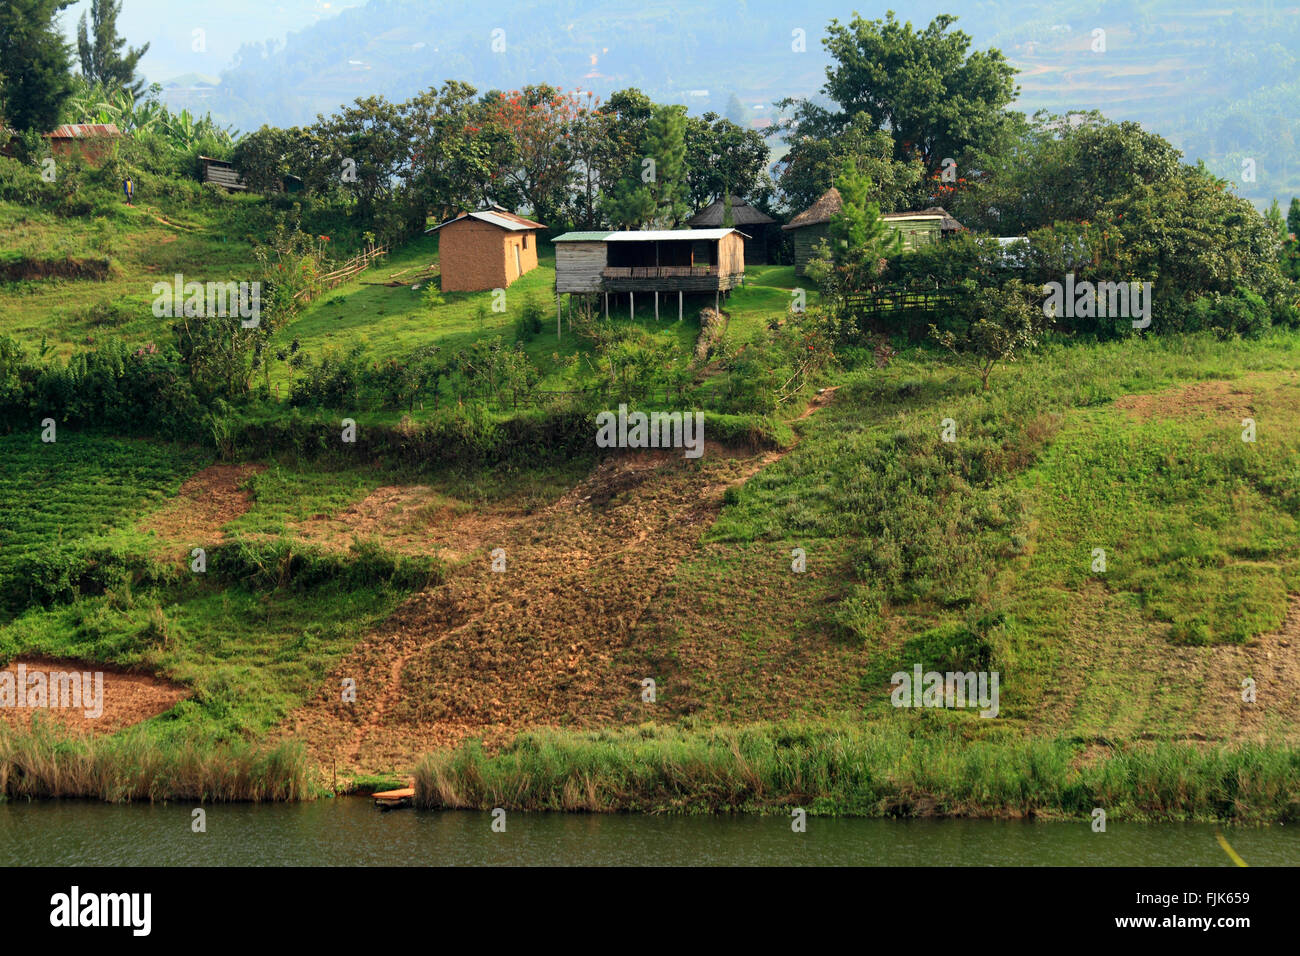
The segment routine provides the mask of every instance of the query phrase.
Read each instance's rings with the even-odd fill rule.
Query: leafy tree
[[[121,9],[122,0],[91,0],[88,25],[87,12],[83,12],[78,25],[77,45],[82,73],[90,82],[102,84],[105,88],[126,90],[137,99],[143,91],[144,81],[135,77],[138,62],[149,48],[149,42],[138,48],[127,48],[125,39],[118,35],[116,21]]]
[[[868,178],[872,185],[871,199],[883,209],[897,211],[914,208],[922,196],[924,170],[919,160],[904,162],[894,158],[893,140],[888,132],[871,128],[871,119],[863,114],[841,126],[829,112],[811,102],[786,100],[777,103],[779,108],[793,110],[792,116],[773,126],[774,134],[792,138],[789,149],[778,165],[778,186],[789,209],[797,211],[812,205],[831,185],[846,159],[852,160],[857,170]]]
[[[260,193],[272,193],[280,190],[283,176],[288,172],[286,158],[290,150],[291,131],[265,126],[243,137],[235,147],[232,160],[241,177],[252,191]]]
[[[48,131],[57,124],[62,105],[72,91],[71,52],[56,23],[56,15],[75,0],[0,0],[0,74],[5,75],[4,102],[8,121],[15,129]]]
[[[1006,109],[1019,92],[1013,81],[1016,71],[998,51],[970,51],[972,39],[962,31],[948,31],[957,18],[946,14],[936,17],[924,30],[916,31],[910,23],[899,23],[891,10],[884,20],[865,20],[856,15],[847,25],[832,19],[823,42],[832,58],[822,90],[839,108],[837,112],[806,108],[793,130],[795,142],[805,136],[824,139],[842,130],[860,116],[865,117],[868,130],[888,130],[892,136],[893,158],[905,163],[918,159],[928,174],[938,171],[945,158],[952,158],[964,169],[968,156],[979,150],[989,150],[1006,138],[1012,114]]]
[[[956,194],[946,207],[966,225],[1003,235],[1022,235],[1055,222],[1094,220],[1103,206],[1130,194],[1140,186],[1172,180],[1182,168],[1180,152],[1159,135],[1148,133],[1135,122],[1113,123],[1095,111],[1060,116],[1041,111],[1021,127],[1008,150],[980,155],[976,162],[980,170],[969,189]]]
[[[1046,319],[1041,308],[1035,304],[1036,292],[1033,287],[1015,279],[999,287],[980,287],[969,279],[964,284],[969,304],[969,321],[960,333],[951,330],[941,331],[931,324],[930,335],[940,345],[950,350],[959,362],[972,366],[981,383],[981,388],[987,391],[990,375],[999,364],[1013,361],[1039,344],[1046,327]]]
[[[647,126],[654,112],[655,104],[640,90],[630,88],[614,92],[596,111],[607,120],[605,127],[607,134],[604,146],[599,155],[599,173],[603,191],[610,192],[614,185],[639,158]]]
[[[440,220],[461,210],[477,208],[494,198],[494,177],[512,154],[513,146],[504,127],[493,119],[494,105],[477,99],[473,86],[456,81],[447,81],[442,87],[425,91],[401,106],[411,139],[407,184],[420,218],[431,209]]]
[[[742,198],[749,197],[758,184],[769,160],[769,151],[762,135],[756,130],[746,129],[709,111],[699,118],[686,117],[684,134],[686,150],[687,186],[690,205],[697,209],[720,197],[726,188]]]
[[[671,228],[688,214],[686,181],[685,108],[678,105],[656,107],[647,126],[640,156],[625,174],[606,203],[609,218],[615,225],[625,228],[638,228],[648,226]]]
[[[375,223],[382,206],[387,213],[399,172],[405,168],[409,153],[409,133],[405,119],[398,107],[380,95],[358,99],[330,117],[319,117],[310,132],[320,143],[324,167],[313,171],[313,180],[338,183],[344,193],[355,197],[358,217],[368,223]],[[390,235],[397,226],[392,222],[385,222],[375,231]]]
[[[1092,244],[1099,268],[1112,272],[1116,278],[1143,278],[1153,280],[1156,308],[1175,308],[1209,293],[1233,294],[1240,287],[1253,291],[1272,303],[1283,290],[1277,263],[1280,247],[1279,237],[1249,201],[1233,193],[1228,184],[1200,166],[1181,166],[1176,177],[1140,187],[1108,204],[1098,220],[1103,239]]]
[[[504,94],[494,94],[492,117],[506,132],[514,150],[500,170],[500,185],[503,189],[503,201],[508,205],[526,204],[542,223],[554,217],[563,206],[574,174],[573,154],[569,144],[570,131],[579,109],[579,97],[546,84],[529,86]]]
[[[1286,222],[1290,234],[1300,238],[1300,198],[1293,197],[1290,203]]]
[[[750,117],[749,111],[742,103],[734,92],[728,96],[725,114],[726,119],[735,125],[742,128],[748,128]]]
[[[566,220],[579,229],[595,229],[601,224],[600,200],[602,190],[613,183],[606,178],[611,174],[606,165],[606,153],[616,127],[616,116],[601,111],[599,98],[589,91],[580,101],[570,129],[569,144],[574,162],[574,179],[565,210]]]

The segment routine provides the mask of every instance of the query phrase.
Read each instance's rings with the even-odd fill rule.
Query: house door
[[[522,271],[520,247],[518,245],[514,245],[514,253],[516,265],[516,278],[522,277]]]

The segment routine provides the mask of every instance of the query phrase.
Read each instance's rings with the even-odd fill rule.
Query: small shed
[[[233,163],[206,156],[198,156],[201,181],[220,186],[230,191],[242,191],[248,189],[247,185],[239,175]]]
[[[570,232],[553,239],[556,251],[556,293],[570,293],[654,291],[717,292],[730,290],[743,279],[745,266],[744,234],[733,228],[712,229],[648,230],[604,232]]]
[[[538,266],[537,246],[538,232],[545,229],[545,225],[513,214],[498,206],[462,213],[427,230],[426,234],[438,233],[442,291],[479,291],[503,288]]]
[[[771,228],[777,221],[735,197],[728,197],[732,215],[732,226],[743,230],[745,262],[749,264],[760,265],[768,263],[768,246]],[[699,229],[724,227],[724,200],[716,200],[685,222],[688,227]]]
[[[122,135],[116,124],[63,124],[50,133],[42,135],[49,141],[52,153],[55,157],[66,158],[78,155],[87,164],[98,165],[106,158]]]
[[[793,233],[796,274],[805,276],[807,264],[821,240],[829,237],[829,222],[843,207],[842,195],[832,186],[813,205],[796,216],[781,228]],[[902,233],[904,249],[909,250],[937,243],[945,233],[960,230],[962,226],[940,207],[935,207],[923,211],[883,213],[880,217],[889,227]]]

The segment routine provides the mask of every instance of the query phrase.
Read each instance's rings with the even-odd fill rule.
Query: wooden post
[[[659,320],[659,306],[658,289],[654,293],[654,308],[655,318],[656,324]]]
[[[683,291],[679,289],[679,315],[678,322],[682,321],[683,315]]]
[[[604,296],[604,308],[605,318],[607,322],[609,319],[609,293],[605,291]]]
[[[715,290],[715,312],[720,312],[720,292],[717,290]]]
[[[635,313],[634,292],[629,291],[630,308],[630,319],[634,321],[635,317]]]
[[[561,316],[562,308],[561,295],[557,291],[557,341],[561,340]]]

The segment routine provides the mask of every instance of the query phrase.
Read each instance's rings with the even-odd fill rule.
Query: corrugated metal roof
[[[942,221],[944,217],[940,214],[930,214],[906,212],[898,213],[884,213],[879,217],[883,220],[922,220],[929,221],[938,220]]]
[[[605,241],[662,241],[685,240],[716,240],[736,231],[731,228],[715,228],[711,229],[649,230],[612,232],[608,234]]]
[[[739,230],[729,228],[710,229],[646,230],[603,232],[570,232],[555,238],[552,242],[577,241],[590,241],[623,242],[717,240]]]
[[[551,242],[603,241],[612,234],[607,231],[573,231],[561,235],[553,239]]]
[[[447,225],[465,218],[473,218],[510,231],[527,231],[537,229],[546,229],[545,225],[513,214],[500,209],[480,210],[456,216],[426,230],[425,234],[430,234]]]
[[[115,124],[64,124],[55,129],[52,133],[46,134],[49,138],[66,139],[92,138],[99,137],[116,137],[121,135],[120,131]]]

